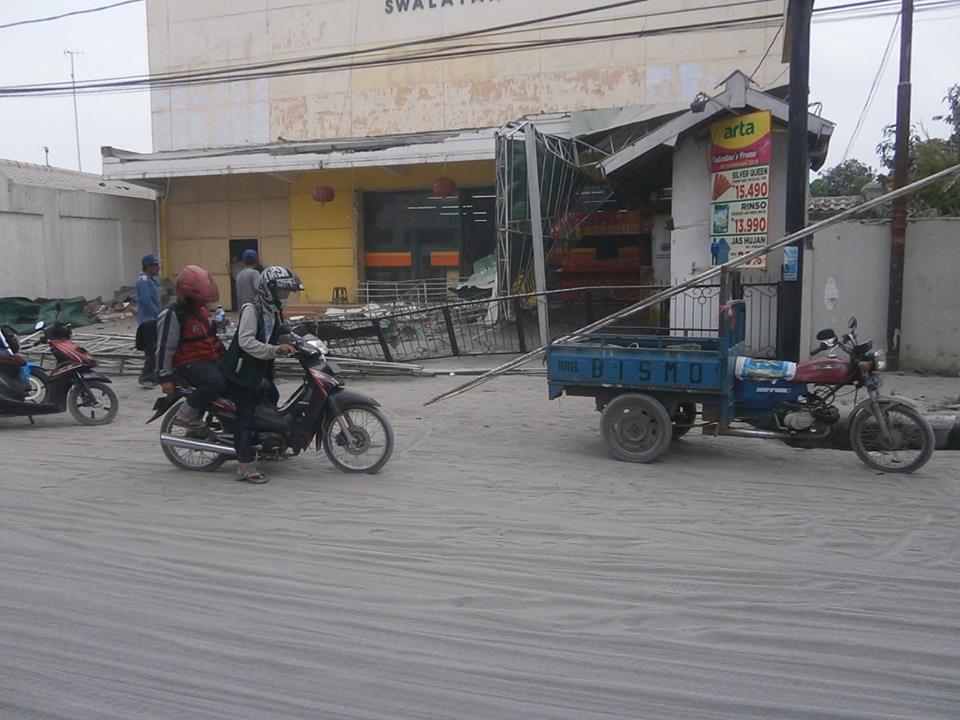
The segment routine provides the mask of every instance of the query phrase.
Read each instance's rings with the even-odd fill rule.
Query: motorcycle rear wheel
[[[171,447],[160,444],[166,457],[174,466],[186,470],[200,472],[212,472],[221,467],[228,460],[227,456],[210,452]],[[181,425],[174,423],[174,419],[184,400],[173,405],[167,412],[162,420],[160,430],[161,434],[168,434],[182,437],[187,435],[188,429]]]
[[[323,429],[323,443],[325,451],[332,464],[342,472],[375,474],[386,465],[392,454],[394,446],[394,434],[389,420],[377,407],[366,405],[351,405],[342,409],[341,413],[350,428],[352,437],[349,441],[345,436],[336,418],[329,420]]]
[[[906,474],[914,472],[925,464],[931,457],[935,446],[934,432],[928,421],[914,408],[904,403],[881,403],[881,410],[891,436],[888,442],[883,439],[878,422],[869,408],[865,408],[854,417],[850,427],[850,437],[852,446],[860,460],[873,469],[886,473]]]
[[[71,386],[68,392],[66,401],[69,412],[78,423],[89,426],[97,426],[109,424],[115,419],[119,408],[119,402],[115,393],[108,384],[98,381],[89,381],[86,385],[95,403],[88,403],[81,392],[79,386],[75,384]]]

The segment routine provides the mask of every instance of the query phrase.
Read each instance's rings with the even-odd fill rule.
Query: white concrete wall
[[[864,340],[873,339],[877,347],[886,347],[887,308],[889,284],[890,224],[886,221],[863,222],[854,221],[841,223],[815,234],[812,251],[808,252],[807,259],[813,261],[804,268],[811,280],[809,349],[817,346],[816,334],[820,329],[831,328],[843,335],[851,317],[855,316],[858,321],[858,335]]]
[[[140,270],[140,260],[144,254],[156,251],[155,202],[148,200],[103,194],[19,185],[5,181],[0,183],[0,296],[47,297],[71,297],[75,296],[112,298],[114,292],[122,286],[133,284]]]
[[[277,141],[366,136],[433,130],[496,126],[527,114],[663,102],[689,102],[698,90],[709,91],[735,69],[755,68],[776,34],[778,21],[772,20],[769,27],[627,39],[513,53],[245,81],[238,83],[154,91],[152,97],[154,151]],[[150,72],[155,74],[299,58],[386,46],[392,43],[415,42],[596,6],[591,0],[337,0],[147,0]],[[718,9],[716,0],[651,0],[635,7],[615,9],[564,22],[563,27],[498,37],[485,42],[522,41],[647,30],[677,25],[783,13],[786,0],[773,0],[745,6],[732,0]],[[782,74],[779,39],[755,79],[762,88]],[[604,18],[634,18],[603,24],[584,21]]]
[[[930,372],[955,374],[960,372],[960,294],[957,277],[960,270],[960,218],[912,220],[908,225],[904,277],[904,292],[902,316],[901,368]],[[852,221],[839,224],[816,234],[812,254],[810,348],[816,345],[815,335],[818,330],[830,327],[840,332],[845,329],[851,316],[857,316],[861,340],[873,339],[878,348],[886,348],[889,282],[890,224],[886,221]]]
[[[960,217],[925,220],[909,223],[907,231],[902,319],[902,346],[901,355],[907,367],[923,371],[955,374],[960,373],[960,262]]]

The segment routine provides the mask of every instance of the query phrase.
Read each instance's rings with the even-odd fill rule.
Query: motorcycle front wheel
[[[48,374],[43,369],[35,366],[31,366],[28,381],[28,391],[24,401],[36,403],[44,403],[47,398],[47,390]]]
[[[111,423],[118,413],[119,405],[117,396],[108,384],[98,381],[93,381],[85,383],[90,396],[86,397],[77,384],[72,385],[67,395],[67,408],[76,421],[83,425],[94,426],[105,425]]]
[[[924,465],[932,455],[935,443],[934,432],[928,421],[914,408],[904,403],[881,403],[880,411],[883,415],[890,436],[885,439],[877,419],[868,406],[855,415],[850,428],[850,437],[852,446],[860,460],[873,469],[887,473],[912,473]]]
[[[366,405],[353,405],[342,408],[341,415],[349,428],[350,438],[343,430],[337,418],[333,418],[325,424],[323,432],[323,443],[326,454],[337,469],[346,473],[362,473],[375,474],[386,465],[392,454],[394,445],[394,435],[391,424],[385,415],[377,407]]]

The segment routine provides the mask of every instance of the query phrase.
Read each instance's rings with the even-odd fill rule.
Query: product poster
[[[711,252],[712,264],[717,265],[766,246],[768,239],[769,177],[772,153],[771,112],[765,111],[725,119],[711,125]],[[741,267],[761,269],[766,268],[766,257],[760,257]]]

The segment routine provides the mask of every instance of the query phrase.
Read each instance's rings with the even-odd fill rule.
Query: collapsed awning
[[[457,131],[443,131],[363,138],[323,141],[287,142],[193,150],[179,150],[150,153],[139,153],[108,147],[102,147],[103,178],[110,180],[152,180],[179,177],[258,173],[278,173],[335,168],[400,166],[418,164],[494,160],[496,128]]]
[[[789,121],[789,103],[774,95],[755,89],[750,78],[738,70],[724,81],[724,92],[706,101],[703,106],[691,109],[667,122],[629,145],[603,159],[599,164],[605,174],[611,176],[652,156],[657,157],[662,149],[675,147],[680,138],[707,126],[720,115],[748,110],[769,110],[775,118],[784,123]],[[830,139],[834,130],[834,124],[814,114],[808,114],[808,132],[811,138],[810,149],[810,160],[812,169],[819,169],[825,161]]]

